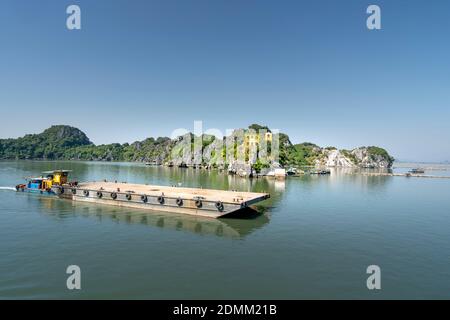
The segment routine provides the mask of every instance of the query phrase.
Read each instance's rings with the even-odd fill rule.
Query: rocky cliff
[[[350,151],[346,150],[328,149],[322,149],[321,154],[316,160],[314,164],[317,166],[338,167],[353,167],[376,168],[390,168],[394,160],[385,150],[377,147],[360,147]]]

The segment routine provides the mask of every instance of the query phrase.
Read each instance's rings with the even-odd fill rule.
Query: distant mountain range
[[[38,134],[29,134],[16,139],[0,139],[0,159],[25,159],[60,160],[83,160],[152,162],[160,164],[170,161],[170,155],[177,142],[167,137],[150,138],[132,143],[121,144],[117,143],[102,145],[94,145],[89,139],[84,132],[76,128],[65,125],[55,125]],[[322,148],[312,143],[293,144],[286,134],[280,133],[280,152],[279,163],[284,166],[312,166],[357,167],[391,167],[394,159],[387,151],[382,148],[373,146],[356,148],[352,150],[338,150],[333,147]],[[203,149],[214,143],[217,138],[212,135],[203,140]],[[253,124],[249,127],[256,129],[268,127]]]

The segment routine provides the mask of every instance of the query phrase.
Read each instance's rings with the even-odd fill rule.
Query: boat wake
[[[6,190],[15,191],[17,190],[13,187],[0,187],[0,190]]]

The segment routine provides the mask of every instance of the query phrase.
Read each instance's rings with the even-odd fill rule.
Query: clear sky
[[[173,130],[180,127],[193,130],[193,120],[202,120],[205,128],[238,128],[253,123],[265,124],[288,134],[294,143],[306,141],[346,148],[367,145],[383,146],[399,160],[442,161],[450,159],[450,1],[369,1],[347,0],[343,1],[207,0],[133,0],[45,1],[3,0],[0,4],[0,138],[17,137],[29,133],[37,133],[53,124],[70,124],[83,130],[94,143],[131,142],[150,136],[169,136]],[[66,27],[66,6],[78,3],[82,12],[82,30],[69,31]],[[382,30],[369,31],[366,26],[366,9],[371,3],[381,6]]]

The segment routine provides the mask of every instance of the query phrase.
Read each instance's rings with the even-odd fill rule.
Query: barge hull
[[[214,218],[218,218],[245,208],[258,202],[268,199],[270,195],[266,193],[227,191],[208,189],[171,187],[144,185],[123,183],[101,182],[80,183],[77,187],[67,186],[63,186],[63,192],[58,194],[60,197],[70,199],[77,201],[93,203],[158,211],[179,213]]]

